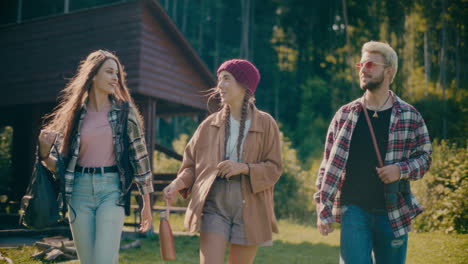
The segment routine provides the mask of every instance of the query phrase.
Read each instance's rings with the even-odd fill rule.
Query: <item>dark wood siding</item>
[[[147,7],[142,9],[142,27],[141,48],[140,71],[141,82],[138,88],[138,93],[163,99],[180,104],[191,106],[200,109],[206,109],[206,97],[202,95],[213,85],[213,81],[209,78],[205,78],[206,75],[200,67],[196,65],[197,61],[187,54],[190,48],[185,47],[179,43],[176,34],[167,23],[164,16],[158,16],[157,6],[147,3]]]
[[[124,65],[128,75],[128,84],[130,88],[138,86],[138,68],[139,40],[141,29],[139,5],[134,2],[124,4],[92,9],[7,27],[0,28],[0,58],[4,61],[0,65],[0,89],[2,93],[0,100],[0,105],[48,102],[56,101],[58,91],[64,88],[67,82],[66,78],[71,78],[76,71],[79,61],[85,59],[90,52],[97,49],[105,49],[116,52]]]

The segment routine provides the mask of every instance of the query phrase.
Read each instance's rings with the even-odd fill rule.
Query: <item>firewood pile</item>
[[[35,253],[32,257],[34,259],[50,261],[55,260],[70,260],[77,259],[76,249],[73,241],[61,236],[56,236],[54,237],[45,238],[38,242],[34,244],[40,251]]]
[[[0,261],[5,262],[9,264],[14,264],[14,262],[9,258],[3,256],[1,252],[0,253]]]
[[[51,237],[45,238],[40,241],[35,243],[34,246],[40,250],[31,256],[31,257],[38,260],[52,261],[55,260],[65,261],[77,259],[77,254],[75,246],[73,241],[65,237],[59,236]],[[137,240],[121,246],[121,250],[129,249],[134,248],[141,248],[141,240]]]

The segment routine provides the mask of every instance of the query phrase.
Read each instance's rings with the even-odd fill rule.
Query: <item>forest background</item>
[[[354,66],[360,59],[360,50],[365,41],[376,40],[388,42],[399,55],[399,69],[391,89],[404,100],[415,106],[425,119],[433,144],[434,152],[431,170],[423,179],[412,184],[413,191],[426,210],[413,224],[417,231],[439,230],[448,233],[468,233],[468,147],[468,80],[468,66],[467,33],[468,0],[275,0],[159,0],[161,4],[213,74],[222,61],[233,58],[245,58],[251,60],[260,70],[261,80],[256,93],[256,103],[259,108],[270,113],[277,121],[282,132],[283,174],[275,188],[275,210],[279,218],[313,224],[315,207],[312,196],[315,191],[315,181],[322,154],[325,134],[331,119],[340,106],[362,95],[358,80],[358,73]],[[200,120],[179,116],[157,120],[157,142],[181,153]],[[0,174],[9,173],[12,128],[6,127],[0,133]],[[156,152],[154,164],[154,172],[176,172],[181,163]],[[115,2],[115,0],[99,0],[98,2]],[[82,0],[92,3],[97,0]],[[187,202],[179,201],[180,206]]]
[[[468,169],[467,148],[468,136],[467,27],[464,17],[468,16],[468,0],[380,0],[340,0],[322,1],[300,0],[242,0],[238,1],[220,0],[160,0],[161,4],[213,73],[223,61],[233,58],[245,58],[251,60],[260,70],[261,80],[256,93],[256,103],[259,108],[270,113],[279,122],[283,137],[284,173],[275,189],[276,210],[280,218],[291,218],[301,222],[310,222],[313,218],[315,207],[312,196],[315,191],[315,180],[323,150],[325,134],[331,119],[340,106],[362,95],[359,85],[358,73],[354,66],[360,59],[360,49],[365,42],[375,40],[387,42],[396,50],[399,58],[399,69],[391,89],[404,100],[412,104],[421,112],[429,129],[434,149],[432,169],[423,180],[413,183],[413,191],[427,210],[415,223],[416,229],[422,231],[441,230],[445,232],[466,233],[468,220],[466,200],[468,196]],[[190,118],[178,117],[159,121],[158,139],[162,145],[172,146],[180,154],[197,124]],[[157,154],[155,163],[156,171],[175,172],[180,164],[167,158],[162,154]]]

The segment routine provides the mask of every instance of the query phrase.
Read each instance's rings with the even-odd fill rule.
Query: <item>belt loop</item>
[[[82,175],[84,175],[84,173],[85,167],[82,167],[81,172]]]
[[[101,175],[104,175],[104,167],[100,167],[101,173]]]

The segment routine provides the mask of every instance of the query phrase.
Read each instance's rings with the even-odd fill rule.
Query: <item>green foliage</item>
[[[0,186],[8,186],[11,179],[11,152],[12,142],[13,130],[11,126],[7,126],[0,130]]]
[[[322,152],[322,142],[327,130],[329,122],[331,110],[330,104],[331,96],[329,92],[330,87],[325,81],[315,76],[314,78],[308,79],[301,87],[302,96],[301,101],[301,108],[298,117],[300,125],[296,131],[295,136],[295,143],[298,143],[298,151],[299,157],[307,157]]]
[[[301,221],[305,221],[309,220],[315,205],[312,200],[313,188],[314,185],[309,183],[311,177],[310,172],[303,169],[298,159],[296,150],[291,147],[291,143],[289,139],[281,135],[282,145],[283,173],[279,180],[275,186],[274,196],[275,204],[275,212],[278,218],[293,218]]]
[[[431,138],[443,139],[444,121],[440,116],[445,116],[446,123],[445,124],[448,136],[451,142],[455,142],[459,145],[465,145],[468,132],[468,100],[463,100],[449,99],[445,102],[441,98],[434,95],[430,95],[418,101],[413,104],[422,115],[428,128]]]
[[[168,156],[163,153],[155,151],[153,157],[153,171],[156,173],[176,173],[181,166],[181,162]],[[179,137],[172,142],[172,147],[175,152],[182,155],[184,151],[186,145],[190,137],[186,134],[180,134]]]
[[[160,0],[161,3],[213,73],[223,60],[244,56],[240,49],[242,36],[250,36],[248,57],[260,69],[261,79],[256,94],[257,103],[260,108],[269,112],[283,125],[282,130],[298,150],[298,158],[304,163],[318,152],[322,147],[327,124],[339,106],[361,95],[358,76],[353,64],[359,61],[361,47],[366,41],[377,40],[389,43],[397,52],[399,60],[399,69],[391,88],[403,99],[422,108],[432,109],[431,97],[437,97],[440,111],[444,101],[448,105],[443,112],[448,114],[439,117],[440,122],[428,122],[432,137],[443,138],[466,137],[468,132],[463,124],[468,123],[460,118],[466,111],[460,112],[458,103],[456,112],[452,111],[455,101],[466,98],[468,85],[466,70],[468,61],[466,15],[468,10],[464,0],[416,1],[400,0],[358,0],[330,1],[290,0],[264,0],[252,1],[248,10],[242,6],[245,1],[210,0],[196,1],[180,1]],[[250,14],[249,26],[244,26],[246,13]],[[440,126],[445,121],[449,127],[445,132]],[[423,116],[432,114],[421,110]],[[344,16],[346,10],[347,23]]]
[[[153,172],[158,173],[177,173],[181,165],[181,161],[172,158],[162,153],[155,151],[153,157]],[[176,153],[183,154],[185,147],[189,140],[189,136],[186,134],[180,134],[179,137],[172,142],[172,148]],[[187,206],[189,200],[185,200],[179,195],[176,201],[175,200],[174,206]],[[162,195],[157,198],[156,204],[164,205],[165,203],[163,199]]]
[[[447,233],[451,232],[468,233],[468,205],[467,201],[468,193],[468,147],[459,147],[455,144],[451,144],[443,140],[433,142],[433,161],[430,171],[425,175],[423,179],[412,183],[414,193],[425,209],[423,213],[415,219],[414,224],[417,230],[426,231],[442,230]]]

